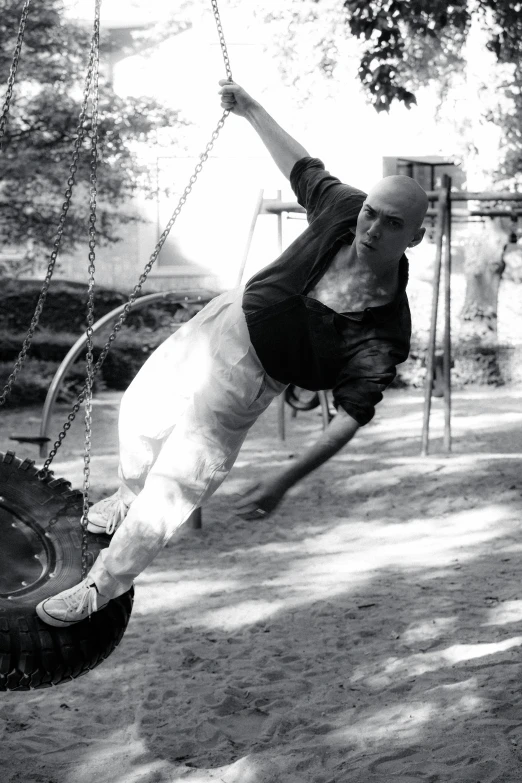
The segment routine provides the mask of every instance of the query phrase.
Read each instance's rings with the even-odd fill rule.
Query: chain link
[[[25,360],[45,302],[60,247],[75,184],[80,151],[86,132],[87,107],[92,88],[92,114],[90,136],[91,146],[90,169],[90,192],[87,324],[87,376],[86,381],[43,466],[37,475],[43,480],[49,477],[49,467],[84,401],[85,405],[85,433],[81,555],[81,578],[85,578],[88,565],[88,550],[87,527],[89,507],[90,461],[92,430],[92,394],[95,375],[101,367],[114,340],[121,329],[151,270],[175,222],[188,198],[230,112],[225,110],[202,154],[181,196],[144,269],[95,364],[93,351],[94,301],[97,191],[99,83],[99,44],[101,0],[96,0],[94,26],[82,104],[74,144],[73,155],[57,231],[49,263],[33,318],[12,372],[0,396],[0,406],[4,404]],[[18,36],[0,121],[0,146],[4,134],[31,0],[26,0],[23,8]],[[218,8],[217,0],[211,0],[224,62],[227,78],[232,81],[232,73]],[[50,521],[50,527],[56,524],[61,511]]]
[[[211,0],[212,8],[214,15],[220,44],[225,67],[226,73],[228,80],[232,81],[232,74],[228,52],[221,22],[217,0]]]
[[[93,66],[92,93],[92,116],[90,137],[91,143],[90,176],[89,230],[87,324],[86,336],[87,340],[85,399],[85,435],[84,458],[83,495],[83,511],[81,521],[82,534],[81,545],[81,579],[86,577],[88,566],[88,550],[87,529],[89,506],[91,439],[92,437],[92,398],[94,375],[93,337],[94,315],[94,299],[96,244],[98,141],[99,85],[99,49],[100,15],[101,0],[96,0],[93,38],[95,53]]]
[[[211,136],[178,202],[147,263],[122,312],[118,318],[93,368],[92,379],[98,373],[113,343],[127,318],[132,307],[141,292],[142,287],[146,280],[171,230],[188,198],[199,175],[213,148],[230,110],[225,110]],[[68,416],[41,470],[48,470],[74,420],[88,392],[88,381],[80,391],[71,411]],[[227,77],[233,79],[216,0],[212,0],[212,5],[218,30]]]
[[[86,132],[85,121],[92,80],[95,55],[95,43],[93,35],[81,109],[75,136],[72,159],[69,170],[69,174],[57,230],[45,277],[33,317],[12,371],[8,378],[0,397],[0,407],[4,404],[11,392],[15,381],[24,363],[43,309],[59,252],[76,180],[76,176],[81,147]]]
[[[22,47],[26,24],[31,0],[26,0],[23,7],[21,15],[17,40],[13,56],[12,63],[8,79],[6,92],[0,118],[0,151],[1,148],[11,102],[14,84],[18,67],[20,55]]]

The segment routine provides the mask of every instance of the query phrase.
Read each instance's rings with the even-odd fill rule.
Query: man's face
[[[421,241],[424,231],[420,226],[424,212],[425,204],[421,195],[417,196],[414,186],[404,182],[404,178],[391,177],[381,181],[368,195],[358,216],[355,241],[357,254],[360,259],[366,261],[374,268],[378,268],[400,259],[407,248],[414,246]]]

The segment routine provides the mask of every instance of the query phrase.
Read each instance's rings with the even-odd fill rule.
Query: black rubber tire
[[[132,611],[133,589],[109,602],[107,606],[87,619],[67,628],[54,628],[40,621],[35,612],[36,605],[42,600],[81,581],[81,535],[82,493],[72,489],[68,480],[56,478],[50,470],[41,478],[33,460],[19,460],[13,452],[0,453],[0,551],[4,566],[0,571],[0,691],[46,688],[73,679],[89,672],[109,656],[122,639]],[[108,536],[97,536],[88,533],[88,568],[92,565],[98,554],[109,542]],[[35,573],[35,557],[40,561]]]
[[[309,391],[293,385],[289,385],[285,391],[285,400],[295,411],[309,411],[314,409],[320,405],[320,399],[318,393]]]

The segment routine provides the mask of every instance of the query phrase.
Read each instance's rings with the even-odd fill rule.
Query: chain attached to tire
[[[87,320],[87,378],[44,464],[37,475],[42,481],[48,478],[50,466],[81,406],[85,402],[85,434],[81,556],[81,576],[85,578],[88,562],[87,520],[89,508],[91,435],[92,421],[92,397],[94,378],[101,367],[113,342],[121,329],[150,272],[200,173],[212,150],[230,110],[224,111],[205,148],[177,204],[121,314],[115,324],[95,364],[93,342],[97,188],[97,144],[99,96],[99,44],[101,0],[96,0],[94,26],[82,104],[74,144],[73,155],[56,236],[46,274],[34,314],[17,360],[0,397],[0,407],[4,404],[25,360],[45,302],[61,243],[75,183],[80,150],[86,134],[87,108],[92,89],[90,181],[89,248]],[[23,10],[17,44],[8,83],[8,87],[0,121],[0,143],[3,136],[24,34],[30,0],[26,0]],[[232,81],[232,72],[218,7],[217,0],[211,0],[212,8],[218,33],[227,79]],[[58,515],[51,522],[56,523]]]
[[[2,109],[0,116],[0,151],[1,149],[11,102],[14,84],[18,67],[25,31],[26,24],[31,0],[25,0],[20,20],[18,33],[10,71],[8,79],[6,92]]]
[[[99,86],[99,58],[100,14],[101,0],[96,0],[93,38],[94,50],[92,86],[91,141],[90,172],[89,229],[87,324],[86,334],[87,340],[86,369],[87,373],[85,388],[85,433],[83,495],[83,511],[81,521],[82,532],[81,547],[81,579],[85,578],[88,566],[88,552],[87,529],[89,505],[91,437],[92,433],[92,400],[94,376],[93,334],[94,316],[94,299],[96,244],[97,190],[98,144]]]
[[[91,45],[82,103],[77,126],[73,148],[73,153],[67,183],[56,235],[46,273],[37,304],[26,336],[11,373],[0,396],[0,407],[4,404],[10,394],[15,381],[24,363],[43,309],[51,281],[62,240],[66,221],[76,181],[76,176],[81,147],[86,133],[85,123],[88,103],[91,87],[95,54],[94,34]]]

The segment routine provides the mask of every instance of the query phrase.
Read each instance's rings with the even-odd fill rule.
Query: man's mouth
[[[375,250],[376,248],[370,244],[364,241],[362,241],[362,244],[366,247],[371,250]]]

